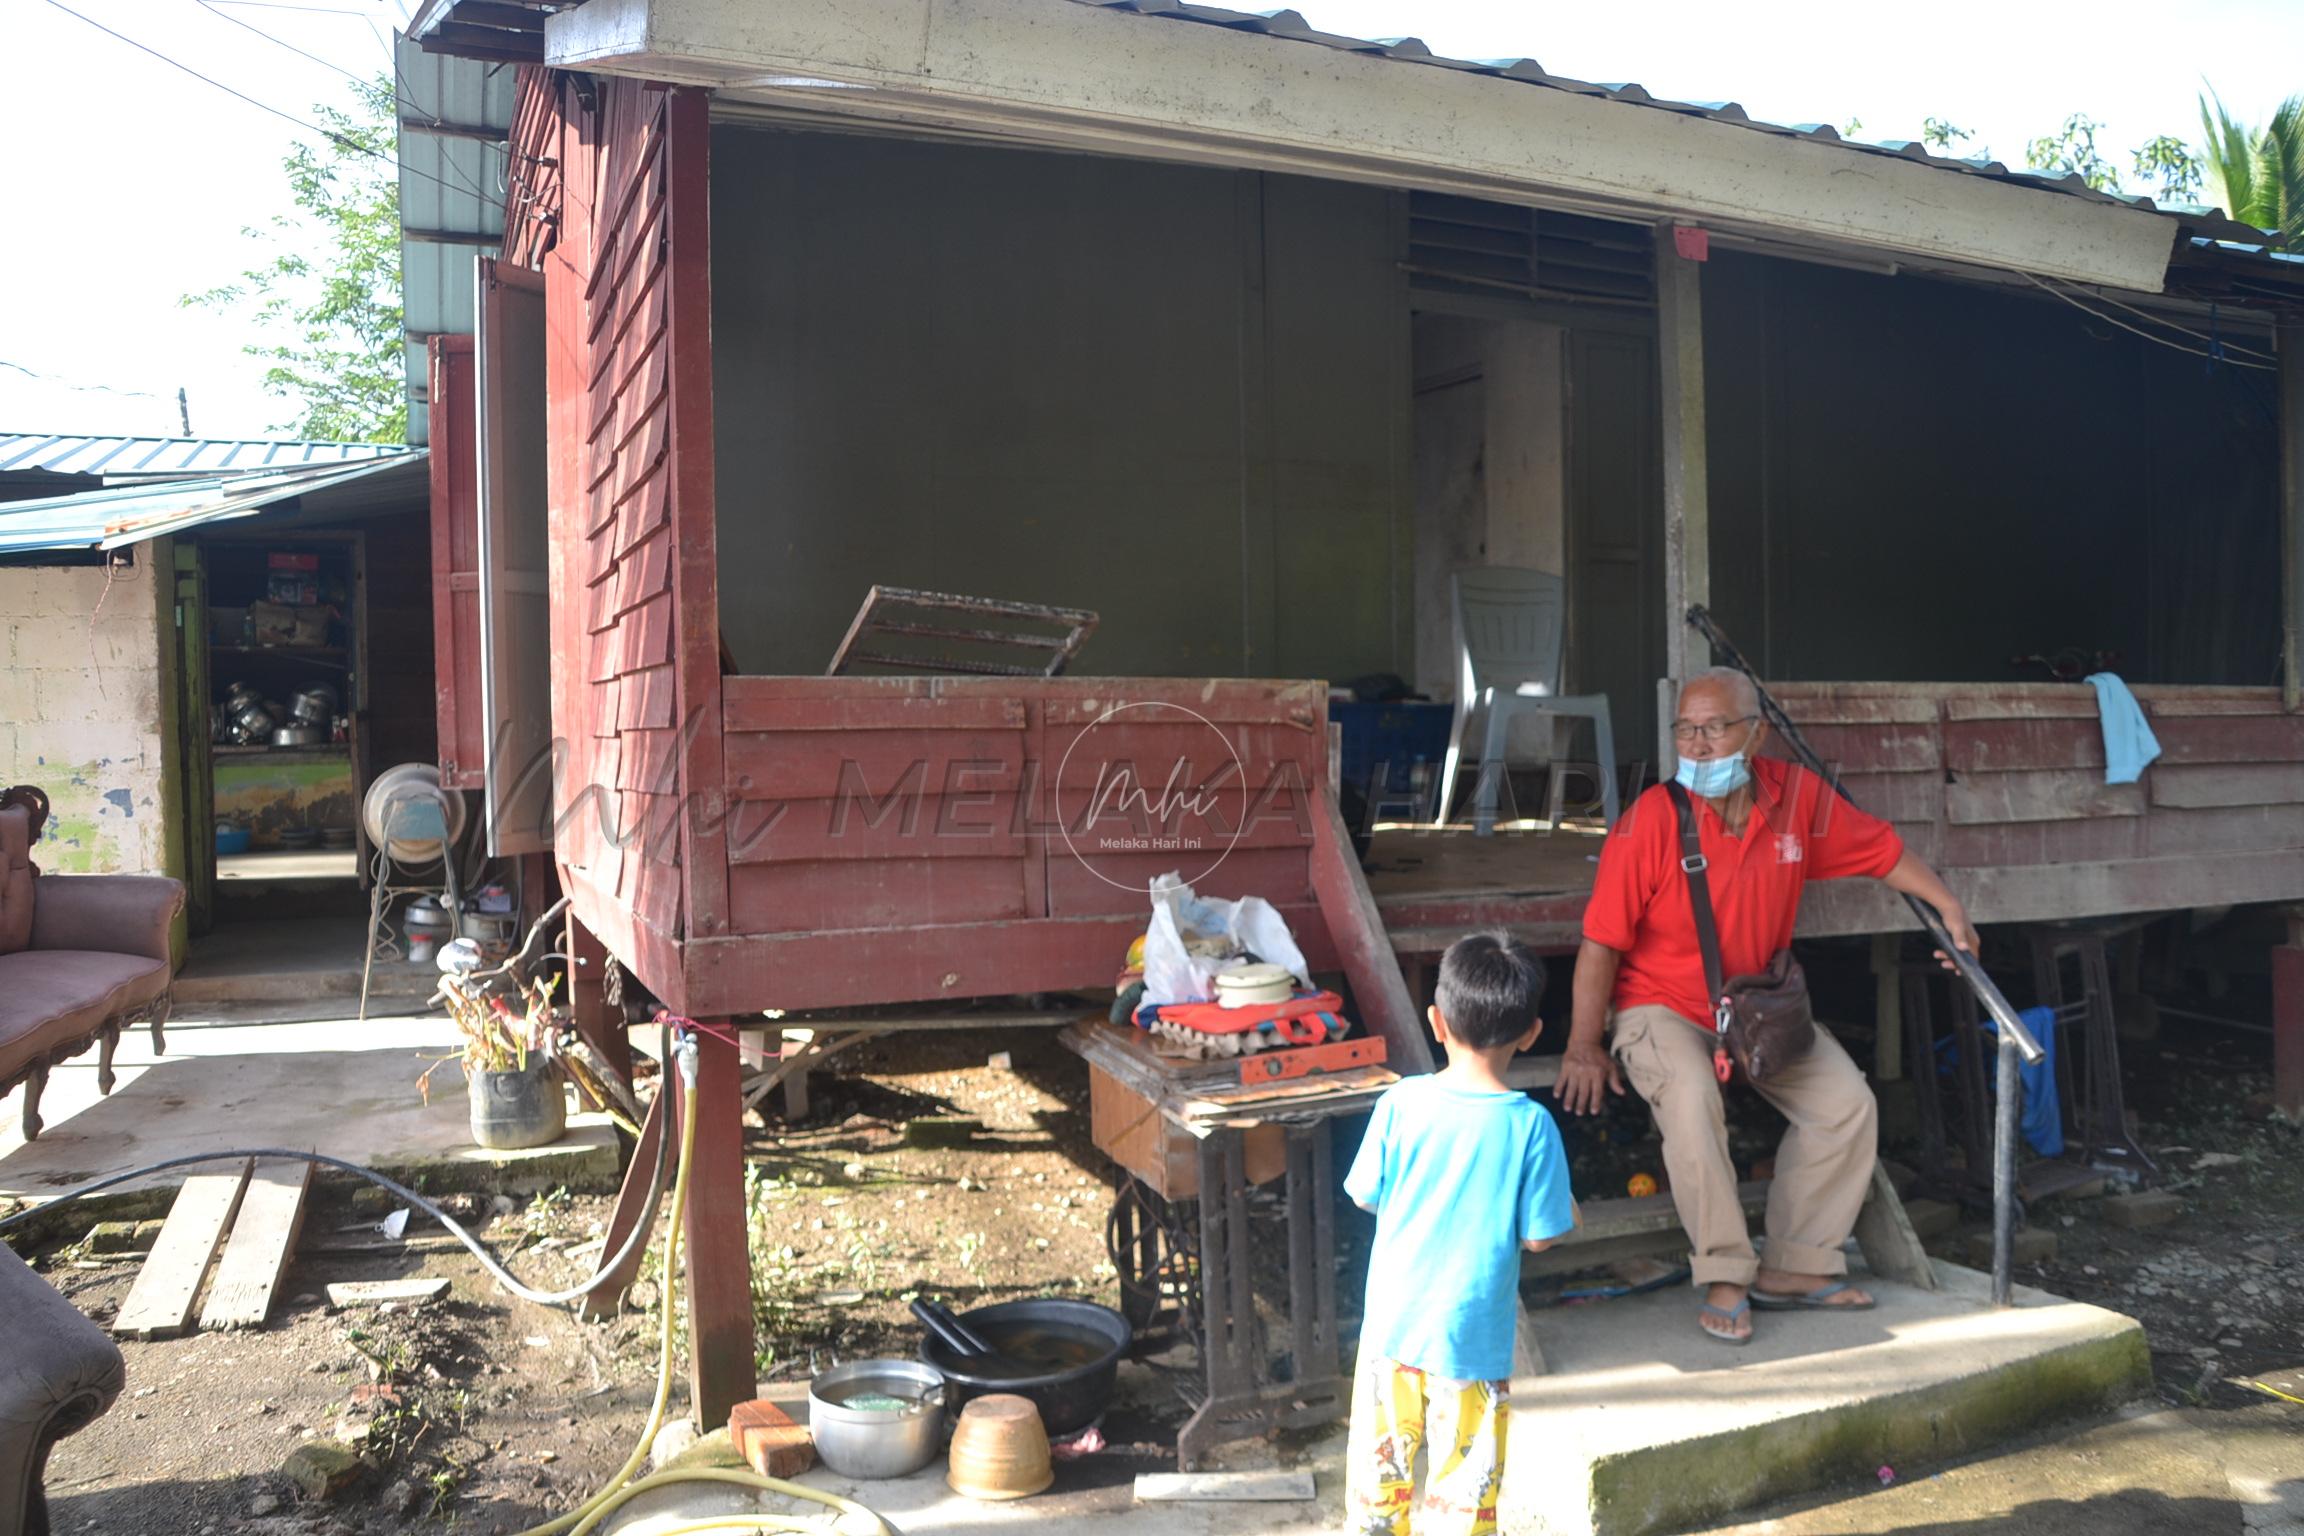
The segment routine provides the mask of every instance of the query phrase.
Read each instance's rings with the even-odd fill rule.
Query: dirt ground
[[[427,1238],[422,1252],[383,1256],[308,1251],[384,1214],[378,1203],[331,1188],[315,1198],[306,1246],[265,1329],[125,1345],[130,1388],[110,1414],[57,1448],[48,1478],[58,1532],[513,1531],[575,1505],[627,1455],[653,1389],[656,1333],[652,1267],[617,1318],[598,1324],[504,1297],[462,1250]],[[1114,1303],[1118,1286],[1103,1238],[1114,1174],[1089,1145],[1084,1071],[1047,1031],[905,1035],[860,1048],[815,1081],[813,1112],[802,1126],[763,1123],[751,1134],[754,1267],[764,1381],[801,1379],[844,1359],[915,1351],[914,1294],[964,1307],[1026,1295],[1071,1294]],[[2060,1238],[2055,1261],[2020,1278],[2142,1317],[2152,1340],[2161,1407],[2236,1429],[2282,1407],[2246,1380],[2294,1381],[2304,1352],[2304,1135],[2259,1113],[2265,1082],[2241,1050],[2197,1043],[2132,1052],[2130,1077],[2144,1142],[2159,1149],[2187,1211],[2175,1225],[2133,1233],[2106,1223],[2101,1200],[2045,1203],[2034,1218]],[[587,1272],[609,1201],[559,1196],[524,1204],[458,1197],[524,1278],[563,1286]],[[1105,1423],[1111,1478],[1173,1466],[1168,1442],[1185,1409],[1156,1368]],[[1656,1161],[1637,1109],[1578,1131],[1578,1187],[1596,1198]],[[376,1468],[335,1502],[302,1501],[279,1474],[288,1453],[309,1438],[352,1442]],[[1868,1500],[1812,1500],[1744,1531],[1972,1530],[1928,1523],[1925,1499],[1905,1494],[1896,1519],[1869,1527],[1851,1510],[1886,1508]],[[137,1266],[63,1248],[43,1258],[49,1277],[101,1322],[123,1299]],[[413,1307],[333,1313],[319,1297],[326,1282],[418,1274],[449,1278],[449,1298]],[[903,1144],[904,1122],[926,1115],[970,1115],[985,1131],[966,1147],[926,1151]],[[1348,1334],[1365,1259],[1365,1235],[1348,1224],[1341,1259]],[[1739,1155],[1763,1156],[1774,1137],[1764,1112],[1738,1114]],[[1994,1477],[1991,1459],[1945,1479]]]
[[[313,1244],[367,1237],[386,1203],[317,1185],[305,1243],[265,1329],[123,1344],[130,1386],[112,1412],[56,1449],[47,1479],[58,1532],[514,1531],[573,1506],[602,1483],[629,1453],[654,1386],[657,1333],[654,1255],[619,1318],[596,1324],[504,1296],[470,1256],[419,1218],[409,1229],[425,1251],[403,1255],[313,1254]],[[839,1073],[820,1076],[807,1123],[755,1125],[750,1136],[754,1272],[762,1381],[803,1379],[846,1359],[917,1351],[908,1301],[919,1294],[963,1308],[1017,1297],[1065,1293],[1113,1303],[1117,1284],[1103,1244],[1111,1175],[1088,1143],[1083,1069],[1044,1032],[913,1036],[854,1051]],[[588,1272],[611,1200],[557,1196],[526,1203],[453,1196],[449,1202],[532,1284],[568,1285]],[[313,1438],[351,1443],[377,1468],[332,1504],[302,1502],[279,1472],[284,1458]],[[100,1323],[115,1313],[138,1269],[135,1260],[97,1260],[75,1246],[42,1258],[47,1276]],[[1182,1405],[1139,1391],[1103,1425],[1113,1456],[1161,1466]],[[449,1278],[450,1296],[423,1305],[332,1312],[321,1295],[327,1282],[417,1275]],[[903,1122],[924,1115],[969,1115],[985,1128],[970,1146],[926,1152],[902,1145]],[[685,1411],[684,1372],[670,1412]],[[1014,1069],[986,1065],[1005,1050]]]

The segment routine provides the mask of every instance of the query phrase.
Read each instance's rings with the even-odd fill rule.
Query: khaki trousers
[[[1627,1008],[1612,1018],[1610,1048],[1632,1086],[1649,1105],[1660,1133],[1674,1203],[1691,1244],[1693,1282],[1751,1285],[1759,1267],[1742,1208],[1726,1132],[1722,1090],[1713,1072],[1713,1032],[1658,1004]],[[1819,1025],[1814,1049],[1764,1087],[1753,1086],[1790,1121],[1779,1150],[1766,1208],[1766,1268],[1804,1275],[1840,1275],[1847,1269],[1842,1245],[1851,1233],[1869,1188],[1877,1150],[1877,1104],[1860,1070],[1829,1032]]]

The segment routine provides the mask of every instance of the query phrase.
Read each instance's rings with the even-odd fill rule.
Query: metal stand
[[[2107,940],[2134,923],[2111,926],[2042,924],[2028,926],[2038,1002],[2055,1010],[2059,1023],[2058,1085],[2068,1108],[2068,1121],[2079,1144],[2079,1161],[2098,1169],[2124,1170],[2143,1182],[2159,1177],[2158,1167],[2135,1138],[2125,1106],[2113,1004],[2114,993],[2106,951]]]
[[[460,918],[462,907],[446,802],[429,794],[408,794],[391,801],[385,816],[384,835],[375,852],[376,867],[371,889],[371,910],[366,940],[358,1018],[365,1020],[374,963],[381,949],[389,958],[398,958],[399,951],[387,921],[393,901],[402,896],[439,895],[445,903],[453,925]],[[394,881],[394,872],[398,867],[390,851],[395,842],[437,842],[441,872],[439,881]]]
[[[1289,1345],[1287,1378],[1278,1380],[1255,1313],[1254,1259],[1241,1128],[1214,1129],[1200,1144],[1201,1341],[1208,1394],[1178,1434],[1178,1466],[1190,1472],[1208,1447],[1282,1427],[1334,1422],[1348,1410],[1349,1381],[1341,1372],[1335,1284],[1332,1158],[1326,1124],[1289,1124],[1285,1192],[1287,1249],[1286,1292],[1282,1309]]]

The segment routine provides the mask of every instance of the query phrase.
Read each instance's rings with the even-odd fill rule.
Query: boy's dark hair
[[[1545,984],[1545,971],[1541,960],[1521,942],[1500,933],[1474,933],[1453,943],[1441,960],[1435,1000],[1451,1034],[1476,1050],[1510,1044],[1533,1025]]]

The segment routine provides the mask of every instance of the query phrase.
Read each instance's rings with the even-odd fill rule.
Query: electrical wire
[[[2095,299],[2155,324],[2227,352],[2237,352],[2269,362],[2275,361],[2274,354],[2209,333],[2195,330],[2162,316],[2156,315],[2121,300],[2099,288],[2086,290]]]
[[[365,89],[374,89],[379,82],[373,77],[364,77],[326,58],[308,51],[239,17],[218,9],[219,0],[195,0],[199,5],[213,15],[310,61],[332,70]],[[443,120],[415,104],[403,93],[405,83],[394,57],[392,99],[397,107],[437,127]],[[465,190],[487,202],[488,195],[483,188],[462,173],[449,158],[442,157],[441,166],[463,184]]]
[[[10,369],[34,379],[66,389],[81,392],[102,392],[131,397],[153,399],[168,399],[166,395],[153,392],[124,389],[104,384],[76,384],[52,375],[44,374],[14,362],[0,359],[0,368]]]
[[[2035,275],[2018,269],[2018,273],[2036,286],[2092,318],[2162,346],[2191,355],[2222,362],[2230,367],[2263,371],[2275,371],[2273,365],[2226,357],[2219,358],[2211,349],[2190,347],[2146,331],[2138,327],[2089,307],[2070,294]]]
[[[45,0],[50,6],[243,102],[306,131],[322,136],[343,150],[375,160],[408,175],[431,182],[457,195],[473,195],[470,188],[460,188],[435,176],[402,165],[397,158],[375,151],[336,131],[312,123],[266,103],[205,74],[163,52],[71,8],[60,0]]]

